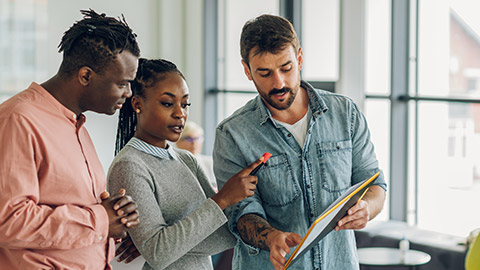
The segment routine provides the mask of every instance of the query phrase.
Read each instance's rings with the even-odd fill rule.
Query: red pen
[[[264,159],[261,164],[260,164],[255,168],[254,168],[250,174],[251,175],[255,175],[258,171],[267,161],[267,160],[273,155],[267,152],[266,151],[263,155]]]

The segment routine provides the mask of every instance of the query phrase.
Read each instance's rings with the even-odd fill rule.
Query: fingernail
[[[129,227],[131,226],[131,223],[127,223],[126,226]]]
[[[122,218],[121,221],[124,225],[127,221],[127,219],[126,218]]]
[[[120,210],[117,212],[119,216],[120,216],[124,215],[124,211],[122,210]]]
[[[116,210],[118,210],[119,206],[118,205],[114,205],[113,209]]]

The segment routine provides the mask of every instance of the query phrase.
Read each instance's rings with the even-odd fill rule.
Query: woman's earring
[[[138,107],[135,111],[136,113],[140,113],[140,109]]]

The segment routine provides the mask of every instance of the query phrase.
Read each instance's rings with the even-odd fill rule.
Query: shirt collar
[[[313,117],[317,117],[324,113],[328,111],[328,107],[324,101],[320,96],[316,90],[307,82],[302,80],[300,86],[306,90],[309,98],[309,108]],[[260,119],[260,125],[263,125],[270,118],[275,124],[275,122],[270,112],[267,107],[264,103],[260,95],[257,95],[256,100],[257,98],[257,106],[259,107]]]
[[[313,116],[317,117],[321,115],[322,113],[326,113],[329,109],[325,102],[321,97],[319,93],[307,82],[305,81],[301,81],[301,87],[305,89],[306,89],[309,99],[309,106],[311,110]]]
[[[67,108],[62,104],[44,88],[40,85],[34,82],[32,82],[29,88],[33,89],[35,91],[41,95],[44,99],[51,104],[61,113],[71,122],[75,125],[77,129],[81,127],[86,122],[86,118],[84,114],[77,115],[72,111]]]
[[[177,156],[175,152],[171,146],[167,143],[167,148],[163,148],[152,145],[138,138],[134,137],[132,137],[126,145],[134,148],[138,150],[157,157],[162,159],[177,160]]]

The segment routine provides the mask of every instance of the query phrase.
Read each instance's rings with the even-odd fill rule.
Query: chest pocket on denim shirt
[[[318,155],[320,159],[322,182],[322,188],[329,192],[341,192],[349,188],[351,185],[352,157],[352,143],[349,139],[348,141],[330,142],[326,142],[318,143],[317,146]]]
[[[271,206],[284,206],[290,203],[300,196],[300,186],[294,181],[291,165],[289,162],[286,154],[271,156],[267,162],[259,171],[257,175],[258,177],[258,190],[264,204]]]

